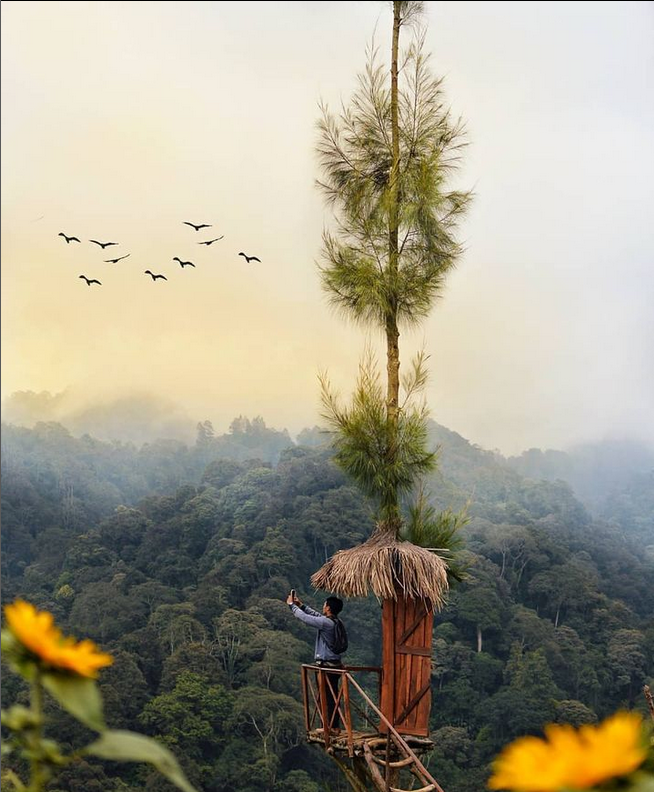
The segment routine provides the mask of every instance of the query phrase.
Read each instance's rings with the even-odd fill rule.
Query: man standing
[[[331,596],[326,599],[323,605],[322,614],[310,608],[302,603],[292,590],[286,601],[295,617],[307,624],[317,629],[314,654],[314,665],[327,669],[342,669],[341,655],[347,650],[347,639],[344,626],[338,617],[343,608],[343,602],[339,598]],[[338,711],[334,714],[338,692],[341,673],[326,673],[326,700],[329,729],[332,733],[340,733],[340,723]]]

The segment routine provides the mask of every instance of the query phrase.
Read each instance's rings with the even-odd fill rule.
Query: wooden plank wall
[[[428,736],[429,731],[429,717],[431,705],[431,651],[433,620],[433,613],[420,601],[399,598],[395,602],[388,600],[383,603],[383,649],[382,710],[400,733]]]

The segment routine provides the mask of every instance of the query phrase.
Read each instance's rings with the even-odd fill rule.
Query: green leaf
[[[2,710],[0,714],[0,723],[12,731],[20,731],[32,728],[42,722],[42,719],[35,715],[33,711],[19,704],[15,704],[7,710]]]
[[[2,629],[0,636],[1,647],[3,653],[8,652],[12,652],[16,650],[16,640],[12,633],[8,630]]]
[[[654,775],[646,772],[638,772],[633,777],[633,785],[628,788],[629,792],[654,792]]]
[[[36,664],[27,651],[9,630],[3,629],[1,633],[1,645],[3,658],[6,659],[12,669],[29,682],[33,679],[36,673]]]
[[[84,752],[106,760],[148,762],[177,787],[185,792],[196,792],[195,788],[188,781],[173,754],[166,748],[154,740],[143,735],[123,730],[106,730],[99,739],[85,748]]]
[[[102,699],[96,683],[93,679],[83,677],[52,673],[44,674],[42,678],[44,686],[48,691],[65,710],[94,731],[103,732],[106,728],[102,708]]]

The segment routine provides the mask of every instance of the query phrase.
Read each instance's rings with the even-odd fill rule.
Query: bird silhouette
[[[195,267],[195,266],[192,262],[188,261],[182,261],[179,257],[175,257],[171,260],[178,261],[181,267],[183,268],[186,266],[190,266]]]
[[[88,278],[84,275],[80,275],[79,278],[85,280],[88,286],[92,285],[90,284],[95,284],[102,285],[100,281],[96,279],[90,279]]]
[[[160,279],[167,280],[167,279],[164,275],[160,274],[155,274],[150,271],[151,270],[147,270],[143,273],[145,274],[149,274],[152,278],[154,283],[157,279]]]
[[[246,259],[246,263],[248,263],[251,261],[256,261],[260,263],[261,263],[261,261],[258,257],[254,256],[249,256],[244,253],[245,252],[241,252],[237,255],[242,256]]]
[[[211,240],[198,243],[199,244],[208,246],[212,244],[216,241],[218,241],[225,237],[223,236],[225,235],[220,235],[222,236]]]
[[[109,246],[113,246],[118,244],[119,243],[109,242],[104,243],[96,240],[89,240],[89,241],[98,245],[103,249]]]
[[[211,227],[211,224],[195,224],[187,221],[183,221],[183,223],[188,225],[192,227],[197,231],[198,231],[203,228]]]
[[[78,238],[74,236],[68,237],[65,233],[61,232],[57,235],[64,237],[64,240],[65,238],[67,244],[71,242],[72,241],[81,242]]]
[[[110,263],[115,264],[119,262],[121,260],[130,256],[132,254],[126,254],[126,255],[113,259],[109,260],[105,260],[105,263]]]

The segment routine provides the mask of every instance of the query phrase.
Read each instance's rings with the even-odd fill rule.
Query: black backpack
[[[341,620],[336,617],[332,617],[334,624],[334,630],[332,642],[327,644],[334,654],[342,655],[348,650],[348,639],[345,626]]]

